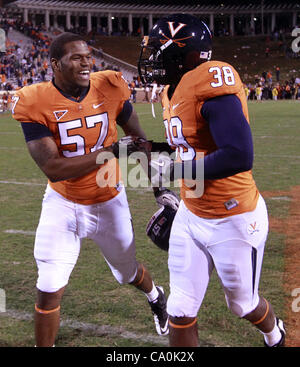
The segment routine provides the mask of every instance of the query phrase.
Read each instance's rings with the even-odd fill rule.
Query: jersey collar
[[[72,101],[79,102],[81,102],[85,97],[88,93],[90,88],[90,83],[88,87],[82,89],[81,94],[77,97],[72,96],[65,92],[61,89],[55,84],[54,77],[52,80],[52,83],[57,90],[65,97]]]

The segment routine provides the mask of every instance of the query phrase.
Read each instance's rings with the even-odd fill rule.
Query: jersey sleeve
[[[21,90],[20,89],[12,98],[12,103],[13,101],[12,110],[12,117],[16,120],[20,122],[33,122],[30,111],[32,109],[33,105],[27,97],[26,99],[26,94]]]
[[[114,72],[113,74],[109,74],[109,82],[114,86],[118,88],[119,88],[120,94],[122,98],[123,101],[127,100],[130,96],[130,89],[127,82],[123,76],[121,72]]]
[[[33,85],[31,86],[25,87],[16,92],[12,99],[12,117],[16,120],[23,123],[30,122],[39,123],[43,125],[48,126],[45,118],[42,113],[44,103],[42,94],[39,90],[37,85]]]
[[[116,88],[118,92],[116,93],[119,95],[120,103],[117,112],[117,116],[118,114],[119,116],[123,109],[125,101],[127,101],[130,97],[130,93],[131,95],[130,89],[126,81],[121,72],[115,72],[114,75],[110,75],[109,81]]]
[[[117,116],[116,121],[119,126],[121,126],[127,123],[132,113],[133,109],[132,105],[129,100],[126,100],[123,105],[123,107],[121,113]]]
[[[102,71],[93,73],[93,77],[95,80],[100,79],[102,80],[102,83],[98,83],[101,89],[100,92],[102,93],[104,92],[109,100],[117,104],[116,117],[120,114],[123,109],[124,102],[129,99],[131,94],[130,89],[127,82],[123,76],[121,72],[106,70],[108,71]],[[106,89],[103,91],[103,87]]]

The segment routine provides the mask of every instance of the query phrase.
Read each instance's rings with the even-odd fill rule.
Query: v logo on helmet
[[[169,26],[169,28],[172,38],[178,33],[180,29],[182,29],[185,25],[186,27],[186,24],[180,23],[179,24],[174,30],[174,28],[173,24],[175,23],[173,22],[167,22]]]

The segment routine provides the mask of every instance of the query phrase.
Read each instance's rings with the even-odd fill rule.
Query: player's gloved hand
[[[136,152],[143,152],[146,154],[148,154],[147,150],[147,146],[148,142],[147,140],[137,136],[133,136],[129,135],[122,138],[115,143],[111,144],[111,149],[116,158],[118,158],[121,156],[129,156],[131,153]]]
[[[167,186],[170,182],[174,181],[174,160],[170,158],[170,156],[163,154],[159,154],[157,158],[157,159],[152,158],[150,162],[149,168],[149,172],[150,171],[148,175],[151,181],[152,186],[155,187]]]
[[[157,203],[160,207],[164,206],[168,206],[175,210],[177,210],[179,206],[180,199],[176,193],[164,187],[161,187],[154,190],[154,195]]]

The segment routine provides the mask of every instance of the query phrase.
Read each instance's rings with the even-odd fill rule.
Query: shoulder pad
[[[36,108],[36,106],[42,107],[51,97],[51,91],[47,89],[50,87],[48,82],[43,82],[26,86],[15,92],[13,99],[13,109],[12,107],[13,118],[19,121],[24,122],[36,121],[38,117],[37,116],[38,111]]]
[[[104,70],[106,71],[102,71],[96,72],[91,74],[91,78],[95,80],[97,79],[99,80],[101,79],[106,81],[112,85],[116,87],[120,87],[120,83],[127,83],[121,72],[119,72],[108,70]]]
[[[193,90],[195,97],[199,100],[204,100],[227,94],[237,94],[243,86],[238,73],[230,64],[218,61],[207,61],[200,65],[195,69],[185,75],[182,79],[184,88],[187,92]]]

